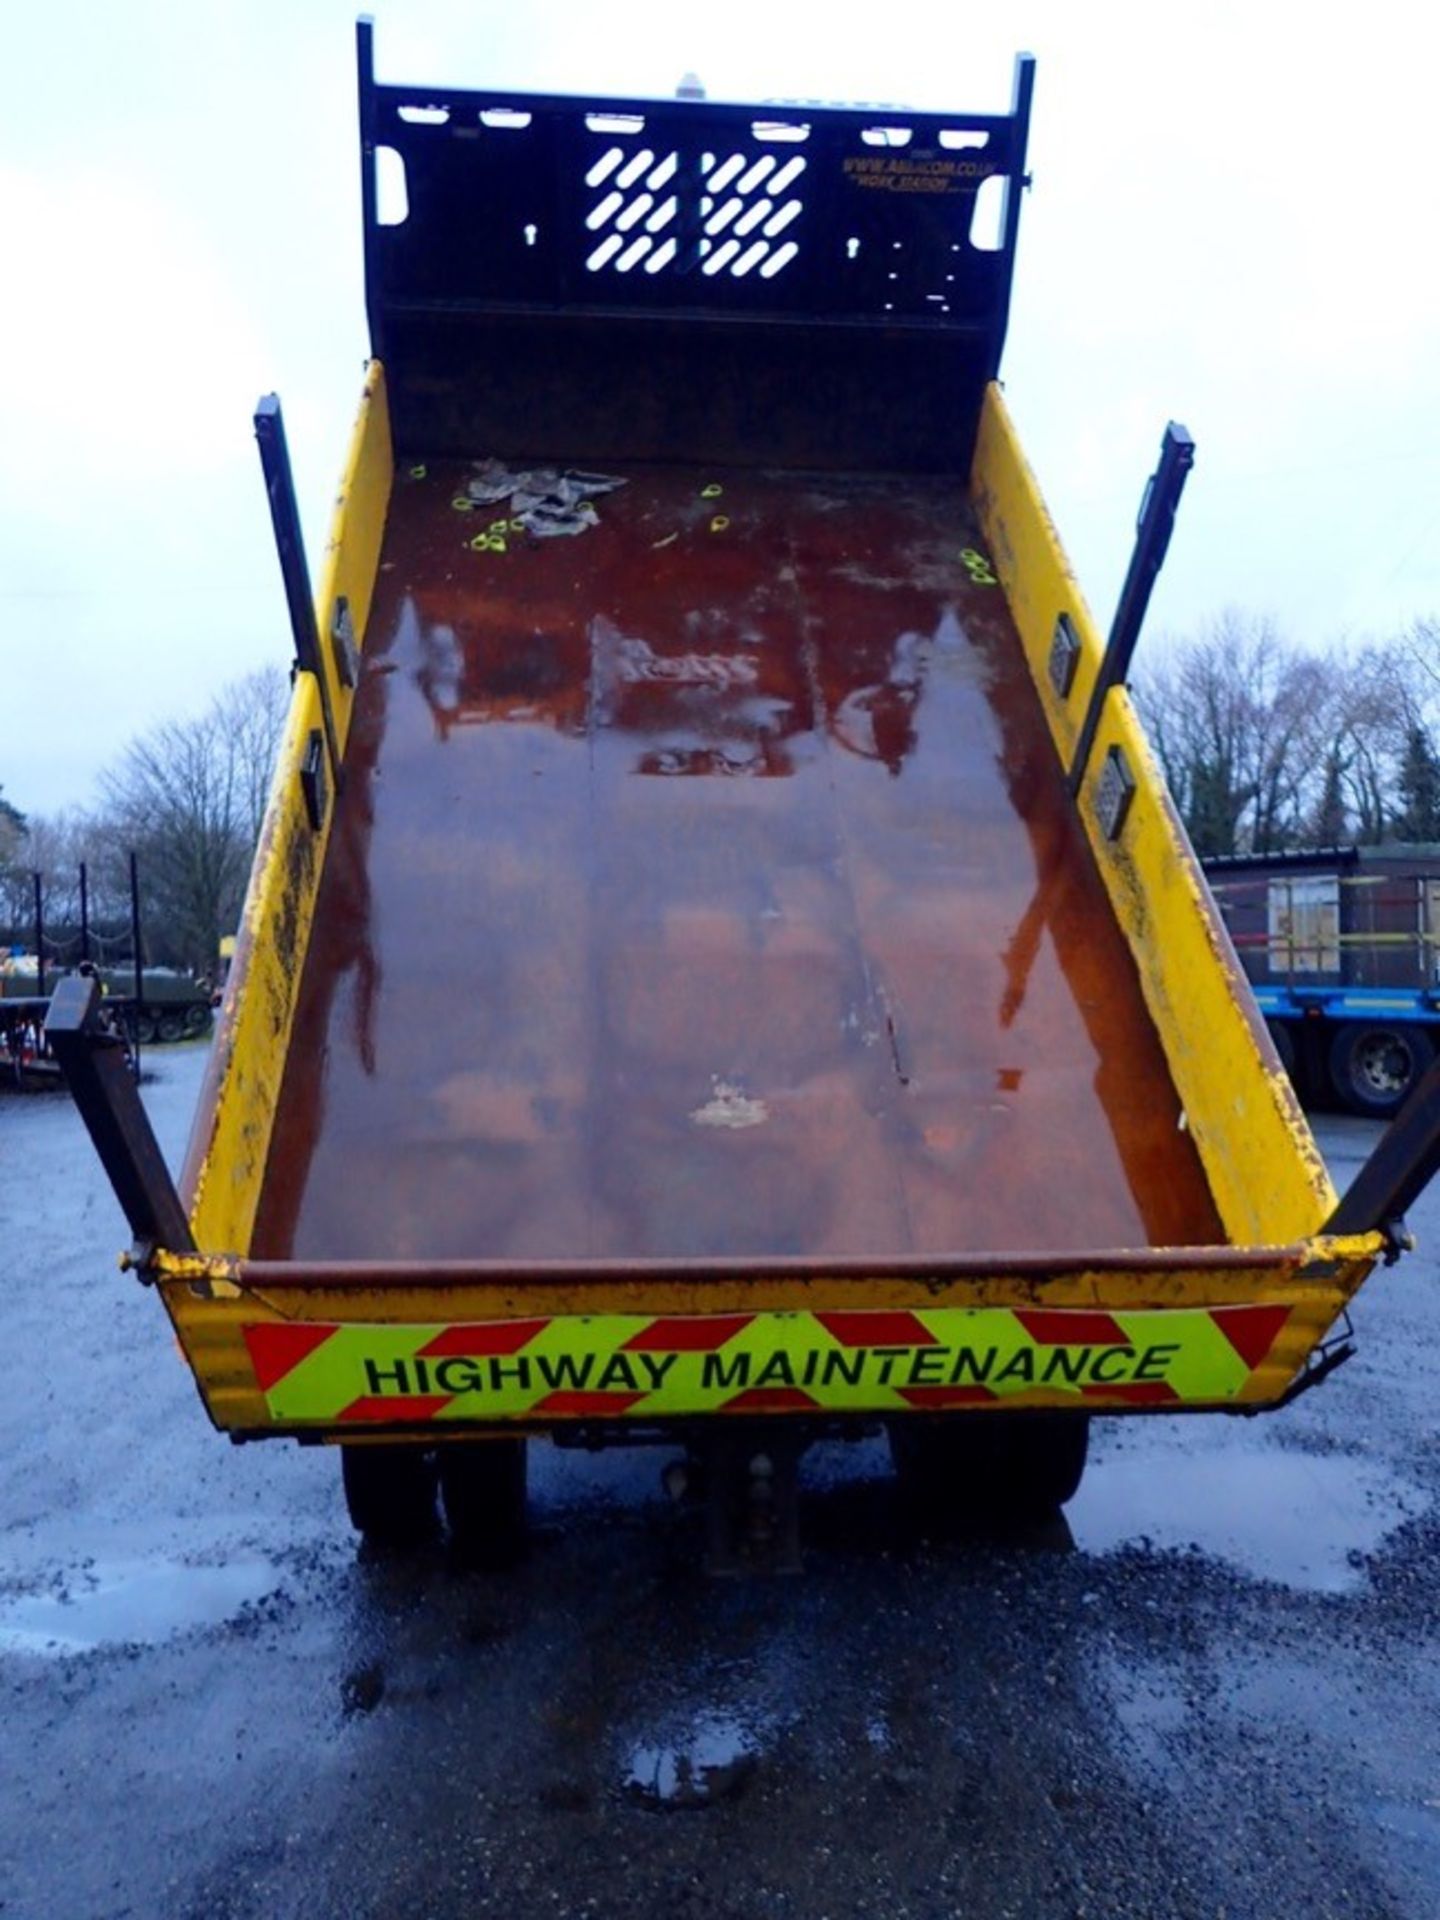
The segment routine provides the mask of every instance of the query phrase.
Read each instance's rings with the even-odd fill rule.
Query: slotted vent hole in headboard
[[[700,156],[701,189],[693,202],[697,228],[683,264],[699,264],[703,275],[772,279],[795,260],[800,250],[797,240],[781,238],[804,211],[804,202],[793,189],[806,168],[805,157],[738,151]],[[648,274],[660,273],[680,260],[680,198],[670,187],[681,167],[681,154],[612,144],[599,151],[583,177],[591,197],[583,221],[596,241],[585,262],[590,273],[628,273],[641,265]]]

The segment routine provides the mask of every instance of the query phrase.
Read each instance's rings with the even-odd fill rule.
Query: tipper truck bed
[[[1345,1356],[1329,1333],[1432,1162],[1434,1126],[1409,1117],[1341,1210],[1156,772],[1122,681],[1190,448],[1172,428],[1110,644],[1101,643],[1058,543],[996,386],[1016,246],[1032,68],[1022,60],[1011,112],[979,116],[518,96],[376,84],[361,23],[362,182],[372,364],[317,588],[310,590],[277,404],[256,415],[298,656],[295,696],[189,1159],[176,1196],[88,995],[70,982],[51,1029],[214,1421],[237,1437],[341,1441],[353,1520],[378,1539],[426,1525],[438,1479],[456,1535],[492,1547],[518,1525],[527,1432],[588,1444],[671,1438],[705,1462],[714,1564],[794,1552],[794,1461],[811,1437],[889,1429],[903,1473],[952,1512],[1062,1501],[1079,1481],[1088,1413],[1273,1406]],[[382,204],[380,164],[403,171],[404,199]],[[1002,212],[987,242],[978,217],[992,187]]]
[[[361,682],[251,1245],[262,1259],[527,1259],[855,1256],[1215,1242],[1220,1225],[1131,961],[1070,799],[999,588],[972,582],[958,556],[981,538],[959,484],[727,472],[720,495],[708,468],[631,468],[590,532],[472,554],[455,508],[471,469],[444,460],[398,482],[391,500]]]

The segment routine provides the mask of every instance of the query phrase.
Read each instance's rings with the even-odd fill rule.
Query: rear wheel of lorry
[[[420,1446],[376,1444],[370,1445],[344,1445],[340,1448],[345,1499],[351,1523],[370,1545],[387,1550],[411,1548],[433,1538],[437,1530],[436,1501],[436,1468],[433,1458]]]
[[[938,1526],[956,1529],[1037,1520],[1051,1515],[1074,1495],[1080,1485],[1088,1451],[1089,1417],[1060,1411],[961,1415],[933,1420],[920,1416],[897,1419],[889,1424],[890,1448],[903,1494],[921,1517]]]
[[[1340,1024],[1331,1045],[1329,1059],[1331,1080],[1338,1097],[1355,1112],[1382,1118],[1396,1112],[1421,1078],[1434,1057],[1434,1046],[1422,1027],[1399,1024],[1391,1026],[1357,1021]]]
[[[1276,1020],[1266,1020],[1268,1033],[1282,1067],[1293,1084],[1296,1080],[1296,1061],[1297,1057],[1295,1040],[1287,1023]]]
[[[446,1443],[437,1451],[441,1497],[455,1555],[463,1564],[474,1567],[495,1568],[513,1563],[523,1551],[526,1527],[527,1449],[525,1439]]]

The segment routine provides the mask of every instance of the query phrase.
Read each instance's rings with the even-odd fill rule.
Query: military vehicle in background
[[[168,1044],[209,1034],[214,1024],[211,987],[208,982],[172,968],[145,968],[141,973],[142,999],[135,1001],[133,970],[122,967],[96,969],[107,996],[124,1003],[123,1016],[133,1036],[141,1045]]]
[[[215,1022],[209,983],[171,968],[144,968],[140,975],[141,997],[136,997],[136,976],[132,967],[94,967],[108,1006],[115,1012],[132,1046],[166,1044],[208,1036]],[[13,953],[0,957],[0,1084],[30,1087],[61,1083],[43,1039],[43,1027],[55,983],[74,969],[45,967],[43,981],[34,954]]]

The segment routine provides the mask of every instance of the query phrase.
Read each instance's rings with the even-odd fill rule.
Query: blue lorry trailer
[[[1336,1099],[1355,1112],[1383,1117],[1396,1111],[1440,1050],[1440,845],[1400,843],[1309,852],[1211,858],[1203,863],[1219,908],[1282,1061],[1306,1101]]]

